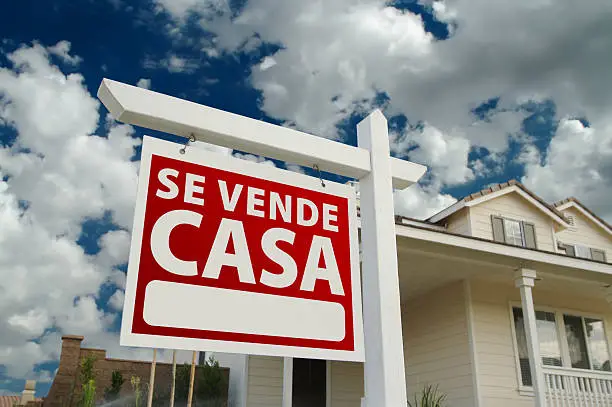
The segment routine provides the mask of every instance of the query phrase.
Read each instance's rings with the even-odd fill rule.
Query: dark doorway
[[[326,407],[326,360],[302,359],[295,358],[293,361],[293,379],[292,396],[293,407]]]

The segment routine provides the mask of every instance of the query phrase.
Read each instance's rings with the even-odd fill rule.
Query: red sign
[[[324,186],[315,178],[189,147],[184,155],[179,153],[180,145],[146,137],[144,141],[121,336],[122,345],[363,361],[363,347],[355,195],[351,186],[328,182]]]

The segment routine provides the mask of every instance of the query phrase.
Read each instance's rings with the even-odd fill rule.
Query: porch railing
[[[546,395],[547,407],[599,407],[608,406],[612,407],[612,373],[604,372],[598,372],[546,366],[544,370],[545,381],[547,386],[547,393]]]

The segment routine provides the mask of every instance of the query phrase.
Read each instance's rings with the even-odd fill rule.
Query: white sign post
[[[390,157],[386,119],[378,109],[358,125],[359,147],[350,146],[201,105],[140,88],[104,79],[97,94],[115,120],[185,137],[194,137],[198,140],[267,157],[310,167],[316,165],[321,170],[361,180],[360,191],[363,255],[363,308],[365,344],[365,398],[368,407],[399,407],[407,405],[402,338],[392,188],[406,188],[419,180],[426,170],[424,166]]]
[[[371,172],[360,180],[361,224],[363,304],[365,351],[365,405],[369,407],[382,406],[405,406],[407,402],[404,363],[397,256],[389,143],[387,121],[381,112],[377,110],[357,125],[358,145],[370,151]]]

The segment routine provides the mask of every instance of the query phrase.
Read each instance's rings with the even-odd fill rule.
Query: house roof
[[[612,226],[593,212],[576,198],[574,197],[570,197],[554,203],[554,207],[560,210],[573,206],[575,207],[596,224],[607,232],[607,233],[612,234]]]
[[[437,223],[451,215],[464,207],[475,205],[503,194],[505,190],[515,190],[545,213],[550,216],[556,221],[564,226],[569,226],[564,215],[552,205],[549,204],[516,180],[510,180],[506,182],[492,185],[475,193],[473,193],[462,198],[454,204],[432,216],[427,221],[431,223]]]
[[[0,396],[0,407],[12,407],[16,404],[20,402],[22,396],[18,395],[12,395],[10,396]]]

